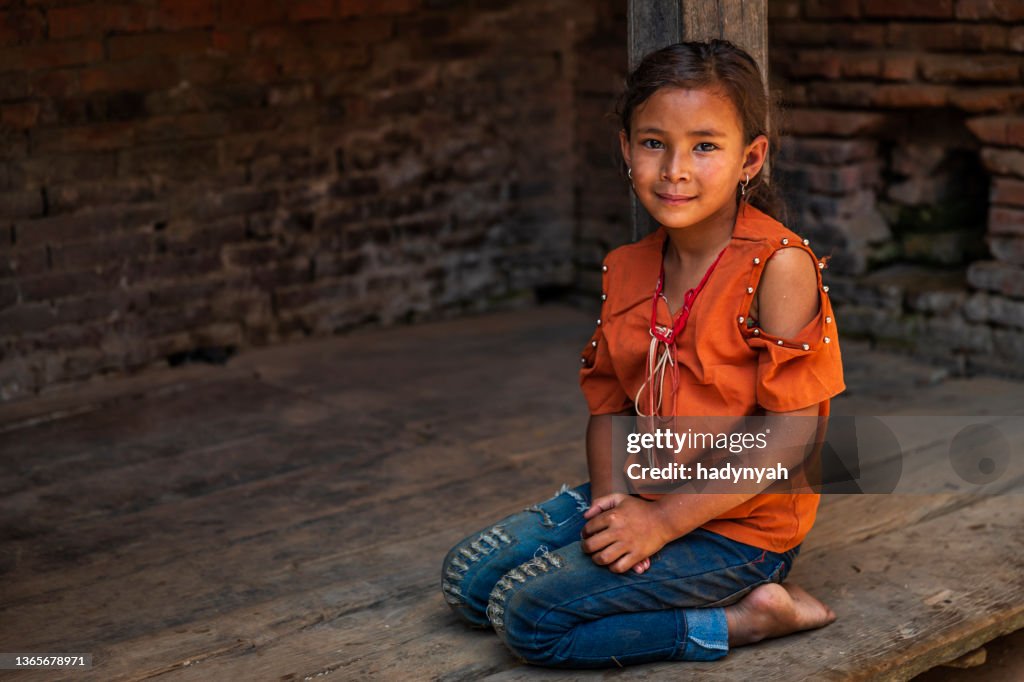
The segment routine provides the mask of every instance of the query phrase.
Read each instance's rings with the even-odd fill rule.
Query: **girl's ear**
[[[627,167],[632,167],[631,159],[630,146],[629,138],[625,130],[623,129],[619,131],[619,137],[621,152]]]
[[[749,174],[751,178],[755,177],[759,172],[763,166],[767,158],[768,152],[768,138],[763,134],[756,137],[747,148],[744,163],[744,172]]]

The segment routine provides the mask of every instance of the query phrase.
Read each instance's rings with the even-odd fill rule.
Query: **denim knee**
[[[522,563],[578,539],[583,522],[582,513],[589,505],[589,483],[573,488],[565,484],[550,498],[503,519],[488,529],[465,538],[449,551],[442,565],[442,591],[447,604],[466,622],[477,627],[486,627],[488,623],[487,608],[492,589],[503,576]]]
[[[486,600],[469,589],[467,583],[467,573],[477,564],[502,547],[511,545],[514,539],[500,523],[474,536],[469,536],[454,546],[447,554],[442,565],[442,591],[446,602],[456,614],[473,627],[487,627]]]
[[[538,576],[561,569],[568,562],[557,552],[546,552],[527,561],[506,573],[496,584],[490,595],[487,608],[487,617],[499,637],[516,656],[528,663],[540,665],[557,665],[560,659],[556,649],[563,633],[545,632],[542,627],[543,613],[538,612],[529,596],[530,580]]]

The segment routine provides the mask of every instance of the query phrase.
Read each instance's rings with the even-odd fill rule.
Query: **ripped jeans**
[[[510,516],[456,544],[446,555],[442,569],[442,592],[451,609],[472,626],[491,627],[519,659],[531,664],[570,668],[600,668],[659,661],[708,661],[724,657],[728,651],[728,630],[723,606],[736,602],[760,584],[782,581],[790,570],[800,546],[779,554],[740,543],[700,528],[669,543],[651,557],[650,569],[639,575],[630,570],[619,575],[595,563],[580,547],[580,532],[587,521],[582,517],[591,500],[589,482],[572,489],[565,484],[553,497]]]

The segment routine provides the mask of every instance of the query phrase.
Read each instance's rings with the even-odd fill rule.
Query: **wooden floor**
[[[840,618],[828,628],[742,648],[715,664],[660,664],[584,675],[520,666],[490,632],[466,630],[449,612],[440,593],[440,564],[447,549],[464,536],[555,491],[562,482],[583,482],[586,409],[577,387],[578,354],[593,328],[589,316],[564,307],[545,308],[350,335],[243,354],[224,367],[184,366],[0,409],[0,652],[92,652],[95,666],[88,673],[6,673],[17,680],[306,680],[310,679],[563,680],[576,678],[762,680],[906,679],[1024,624],[1024,495],[959,495],[827,496],[791,578],[832,605]],[[944,380],[938,371],[843,342],[849,392],[834,403],[834,412],[853,414],[1022,414],[1024,385],[991,378]]]

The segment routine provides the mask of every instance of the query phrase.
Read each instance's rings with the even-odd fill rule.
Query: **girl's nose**
[[[669,182],[675,183],[688,181],[690,172],[687,163],[686,155],[677,153],[666,155],[665,164],[662,169],[662,179]]]

